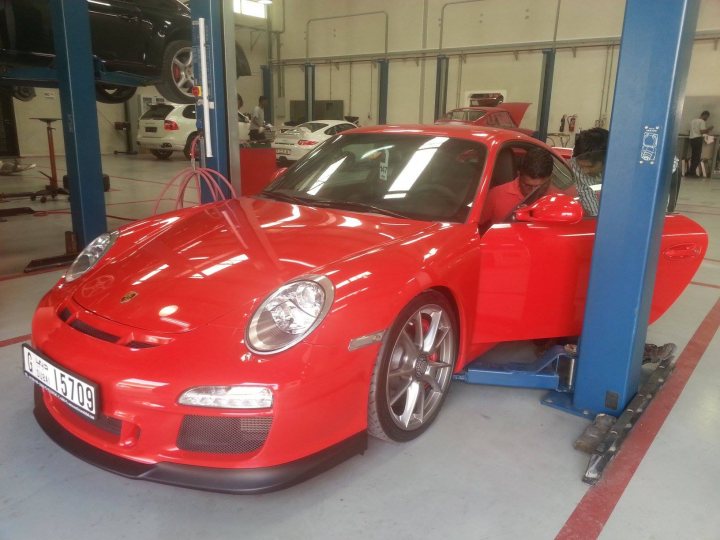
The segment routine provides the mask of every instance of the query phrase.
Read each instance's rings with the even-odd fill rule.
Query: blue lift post
[[[265,120],[272,122],[274,116],[273,112],[274,98],[273,88],[272,71],[271,67],[268,65],[261,65],[263,94],[267,99],[267,105],[265,111]]]
[[[543,49],[543,59],[540,94],[539,99],[540,107],[538,119],[537,138],[544,142],[547,138],[550,109],[554,70],[555,59],[556,53],[555,49]]]
[[[437,120],[443,116],[446,111],[447,93],[447,87],[449,67],[449,57],[441,55],[437,57],[436,83],[435,94],[435,101],[434,120]]]
[[[389,89],[389,60],[385,59],[377,61],[379,75],[378,78],[378,124],[387,124],[388,95]]]
[[[70,189],[72,194],[70,201],[73,227],[78,248],[82,248],[99,235],[107,231],[97,115],[95,96],[95,80],[87,0],[51,0],[51,6],[57,79],[59,84],[64,138]]]
[[[679,122],[678,102],[684,92],[700,0],[628,0],[626,6],[603,187],[578,364],[572,404],[566,404],[568,412],[618,415],[638,390],[643,349],[646,335],[666,202],[668,195]]]
[[[308,63],[304,65],[304,74],[306,113],[306,117],[305,121],[310,121],[314,120],[315,83],[315,65]]]
[[[231,0],[190,0],[190,6],[193,23],[193,54],[196,83],[202,87],[202,94],[197,103],[198,128],[203,130],[211,150],[202,152],[206,166],[217,171],[230,180],[235,186],[239,186],[237,174],[231,174],[231,161],[230,150],[235,149],[232,162],[236,164],[239,171],[239,146],[237,142],[237,115],[235,89],[231,91],[229,81],[235,82],[236,78],[225,74],[235,74],[234,45],[234,15]],[[202,182],[201,199],[203,203],[213,200],[207,187]],[[231,47],[226,47],[226,35],[230,28],[232,33]],[[233,129],[235,144],[231,144],[230,125]],[[208,105],[207,113],[204,104],[206,96]],[[202,57],[207,58],[204,67]],[[228,191],[223,187],[225,195],[229,195]],[[204,33],[204,44],[200,41]],[[228,118],[234,118],[232,124]]]

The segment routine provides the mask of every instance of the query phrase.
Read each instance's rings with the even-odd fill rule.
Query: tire
[[[199,132],[195,131],[190,134],[187,139],[183,150],[183,153],[186,159],[190,160],[191,158],[191,147],[194,140],[197,136]]]
[[[153,149],[149,151],[158,159],[161,160],[168,160],[171,156],[173,152],[172,150],[163,150]]]
[[[36,92],[34,87],[21,86],[13,87],[13,97],[18,100],[24,102],[30,101],[36,97]]]
[[[136,92],[136,87],[118,86],[108,85],[100,83],[96,83],[95,87],[96,95],[96,100],[99,102],[109,104],[119,104],[128,101]]]
[[[436,418],[448,392],[458,353],[458,326],[455,311],[445,296],[435,291],[427,291],[414,298],[399,314],[388,333],[375,365],[370,387],[368,406],[368,433],[376,438],[401,442],[412,440],[424,432]],[[425,347],[417,345],[426,341]]]
[[[163,97],[173,103],[192,104],[197,100],[192,94],[192,89],[194,85],[194,80],[192,72],[192,42],[185,40],[177,40],[169,43],[164,52],[160,77],[160,81],[156,84],[156,88]]]

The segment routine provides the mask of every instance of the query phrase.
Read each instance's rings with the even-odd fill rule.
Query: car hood
[[[78,284],[72,298],[84,308],[98,315],[125,325],[156,332],[185,332],[218,318],[237,308],[249,309],[287,281],[302,275],[322,273],[323,267],[341,260],[418,234],[430,227],[432,223],[334,209],[316,208],[263,199],[241,198],[190,210],[165,219],[158,219],[141,233],[123,233],[115,246],[97,268]]]

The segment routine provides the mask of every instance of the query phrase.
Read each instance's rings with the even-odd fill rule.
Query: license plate
[[[78,412],[94,420],[97,414],[98,400],[98,385],[92,382],[71,373],[33,350],[28,345],[23,345],[23,368],[25,375],[36,383],[50,391]]]
[[[284,149],[278,148],[277,150],[276,148],[276,153],[282,155],[288,155],[292,152],[291,151],[290,149]]]
[[[145,132],[153,133],[157,132],[157,128],[155,127],[146,127],[145,130]]]

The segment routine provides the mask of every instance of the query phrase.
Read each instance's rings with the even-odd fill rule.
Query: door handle
[[[668,259],[673,260],[694,258],[700,255],[701,249],[697,243],[683,243],[674,245],[663,250],[663,255]]]

